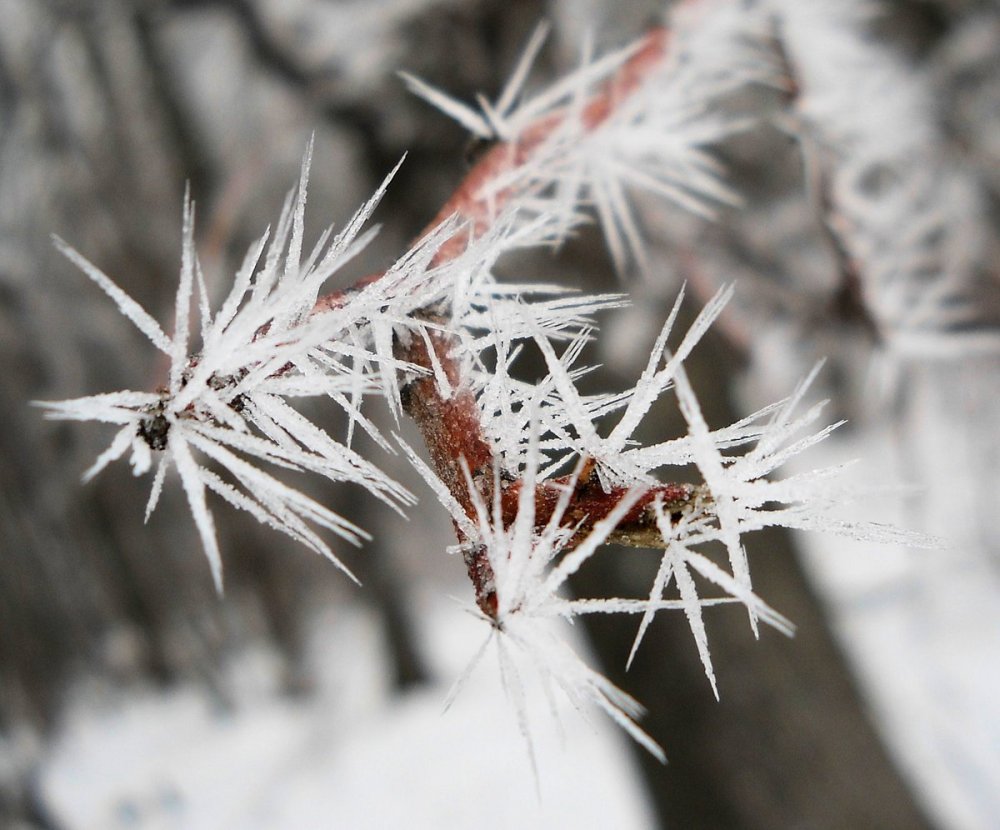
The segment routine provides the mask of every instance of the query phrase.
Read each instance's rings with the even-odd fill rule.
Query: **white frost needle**
[[[56,248],[79,268],[114,301],[122,315],[128,319],[161,351],[169,355],[171,351],[171,342],[154,318],[150,315],[133,299],[129,296],[106,275],[60,238],[54,235],[53,241]]]

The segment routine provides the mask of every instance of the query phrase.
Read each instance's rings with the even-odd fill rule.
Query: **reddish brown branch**
[[[463,459],[474,479],[492,481],[493,453],[483,434],[479,408],[473,392],[460,376],[458,366],[450,353],[455,343],[449,334],[432,331],[429,336],[438,360],[453,389],[451,396],[443,395],[433,374],[418,375],[405,386],[402,394],[404,410],[415,422],[420,430],[434,470],[471,519],[475,520],[475,510],[462,467]],[[425,340],[414,335],[408,343],[397,343],[396,356],[400,359],[429,370],[433,366]],[[491,501],[493,494],[486,494]]]
[[[426,371],[409,381],[402,391],[403,407],[420,429],[433,469],[470,519],[476,521],[475,507],[463,465],[467,466],[479,495],[488,505],[494,498],[494,452],[484,434],[478,404],[453,355],[456,340],[446,332],[430,331],[429,338],[435,361],[423,337],[414,334],[396,343],[396,357]],[[485,233],[496,212],[517,193],[509,189],[483,197],[487,184],[527,163],[569,114],[555,111],[523,130],[516,141],[496,146],[485,154],[458,186],[418,240],[455,214],[470,223],[474,237]],[[575,545],[612,512],[627,492],[625,488],[605,489],[589,474],[543,482],[535,488],[535,523],[539,532],[551,521],[561,494],[573,487],[561,524],[578,528],[568,547]],[[600,126],[664,58],[668,37],[665,28],[651,31],[609,82],[586,103],[580,116],[584,129],[592,130]],[[670,514],[678,513],[701,496],[701,489],[687,484],[665,484],[649,488],[624,517],[608,539],[612,542],[641,546],[662,545],[650,506],[659,497]],[[497,606],[493,571],[484,546],[465,538],[456,525],[459,540],[468,543],[465,560],[481,611],[495,619]],[[470,231],[468,226],[441,244],[432,262],[434,266],[450,262],[466,249]],[[508,527],[516,520],[521,481],[502,481],[500,495],[504,525]],[[349,294],[380,278],[372,274],[352,288],[320,299],[315,310],[324,311],[340,305]],[[443,370],[451,387],[450,394],[443,392],[433,373],[434,362]]]
[[[594,476],[580,477],[568,476],[541,483],[535,487],[535,527],[542,530],[551,520],[559,500],[568,486],[574,489],[561,520],[563,526],[580,526],[574,538],[569,541],[567,548],[572,548],[586,537],[596,524],[605,519],[625,496],[629,488],[615,487],[605,490]],[[689,484],[669,483],[650,487],[624,516],[607,541],[614,543],[639,547],[658,546],[659,534],[650,506],[659,498],[668,514],[678,513],[692,502],[699,488]],[[518,480],[503,486],[501,496],[503,520],[506,527],[515,521],[522,482]]]
[[[427,234],[451,217],[456,215],[473,223],[473,232],[477,237],[487,230],[495,214],[516,194],[510,188],[493,194],[487,199],[482,195],[486,185],[528,162],[543,142],[564,123],[567,113],[555,112],[540,119],[523,131],[515,141],[499,144],[488,151],[469,172],[421,235]],[[652,30],[643,38],[636,51],[622,66],[611,80],[586,103],[580,116],[582,126],[589,131],[597,128],[614,112],[616,107],[639,87],[645,78],[664,58],[668,37],[667,29],[661,27]],[[447,262],[460,255],[467,245],[468,232],[466,228],[445,242],[435,255],[434,264]]]

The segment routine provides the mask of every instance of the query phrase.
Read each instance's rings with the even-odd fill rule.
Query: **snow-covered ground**
[[[360,608],[337,606],[314,622],[312,654],[318,685],[310,696],[292,700],[275,693],[276,663],[265,653],[247,653],[232,665],[244,697],[223,708],[198,687],[99,696],[94,689],[80,689],[39,777],[41,797],[60,827],[70,830],[156,829],[309,830],[313,828],[546,828],[557,827],[638,829],[654,826],[623,736],[601,718],[563,711],[556,727],[546,702],[530,695],[542,708],[532,720],[532,738],[540,772],[537,780],[493,660],[483,660],[449,711],[442,711],[448,690],[482,642],[486,628],[451,601],[429,600],[420,616],[427,628],[425,639],[440,682],[401,696],[390,695],[375,626]]]

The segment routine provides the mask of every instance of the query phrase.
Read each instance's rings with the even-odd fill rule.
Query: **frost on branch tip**
[[[733,115],[723,102],[749,85],[778,83],[778,66],[766,48],[767,18],[760,6],[708,0],[686,9],[684,3],[671,13],[666,26],[615,52],[596,58],[589,43],[584,44],[579,68],[552,84],[530,94],[527,90],[530,67],[542,47],[548,28],[538,27],[496,103],[479,96],[476,109],[403,72],[408,88],[482,139],[500,141],[496,175],[487,176],[473,197],[487,208],[513,191],[538,214],[573,215],[586,205],[596,214],[615,264],[622,273],[632,264],[645,272],[647,265],[642,231],[630,197],[636,193],[647,193],[709,218],[718,205],[738,202],[735,193],[726,185],[709,147],[748,125],[747,119]]]
[[[546,687],[561,688],[573,702],[596,704],[659,758],[659,750],[636,724],[637,704],[583,664],[559,633],[560,624],[585,614],[635,614],[639,619],[629,665],[658,611],[683,610],[712,691],[719,696],[703,615],[704,608],[729,602],[745,605],[755,634],[759,621],[790,634],[793,625],[754,593],[743,539],[746,534],[771,526],[827,531],[868,541],[926,546],[931,540],[876,524],[837,519],[835,508],[865,492],[836,482],[848,464],[774,479],[784,464],[826,438],[840,424],[820,425],[823,402],[804,408],[802,403],[821,364],[787,398],[722,429],[711,429],[705,421],[683,364],[733,293],[727,287],[712,298],[682,337],[673,334],[681,298],[675,304],[634,387],[621,392],[589,397],[580,394],[575,383],[587,370],[576,366],[587,332],[570,340],[561,351],[534,324],[530,306],[521,306],[518,332],[544,355],[549,375],[536,385],[517,381],[510,370],[519,353],[504,325],[492,330],[497,368],[478,390],[484,429],[495,451],[492,483],[463,466],[471,512],[409,447],[407,454],[453,517],[476,594],[476,614],[489,624],[506,684],[518,684],[526,670],[540,673]],[[650,548],[661,561],[648,594],[636,597],[591,598],[566,595],[567,580],[612,541]],[[684,436],[644,447],[634,439],[637,427],[667,402],[678,406],[688,426]],[[665,503],[661,478],[672,481],[689,473],[692,464],[702,477],[673,504]],[[614,507],[598,518],[581,510],[581,496],[597,487]],[[523,730],[527,719],[523,689],[508,689]],[[557,478],[558,469],[575,459],[572,471]],[[728,560],[728,568],[719,565],[719,553]]]
[[[217,587],[222,587],[221,559],[208,492],[327,557],[349,573],[316,530],[323,527],[355,545],[368,536],[362,529],[273,476],[265,467],[318,474],[330,480],[353,482],[394,507],[412,502],[410,494],[350,447],[350,432],[359,427],[387,450],[392,447],[360,409],[363,397],[378,394],[398,400],[397,372],[402,368],[392,355],[393,332],[421,330],[411,311],[440,299],[440,286],[429,283],[427,264],[446,233],[432,234],[389,269],[384,279],[345,295],[340,302],[317,309],[318,294],[325,281],[369,243],[375,230],[361,231],[380,200],[395,170],[335,237],[329,228],[310,251],[304,249],[303,231],[306,194],[312,146],[304,157],[298,188],[289,194],[273,232],[266,233],[249,249],[227,296],[215,312],[210,311],[208,291],[195,251],[193,204],[185,197],[182,254],[173,336],[93,264],[57,238],[55,245],[114,301],[120,310],[170,362],[167,384],[153,392],[124,391],[42,404],[49,418],[102,421],[119,427],[111,443],[84,475],[86,481],[128,452],[136,476],[156,468],[146,510],[147,519],[158,502],[169,466],[179,476]],[[330,399],[348,415],[348,441],[337,441],[291,406],[289,400],[318,396]]]

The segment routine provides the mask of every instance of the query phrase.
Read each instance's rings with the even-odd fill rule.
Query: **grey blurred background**
[[[51,248],[50,233],[61,235],[169,326],[179,255],[181,194],[187,180],[197,201],[199,250],[210,283],[220,292],[246,246],[275,217],[312,132],[317,140],[307,219],[313,238],[327,223],[343,221],[403,153],[410,152],[376,217],[384,229],[352,276],[385,266],[428,221],[464,173],[467,138],[459,128],[405,92],[395,70],[406,69],[464,99],[497,93],[536,22],[548,17],[555,29],[535,73],[540,80],[571,68],[587,26],[609,47],[638,33],[661,13],[654,2],[453,0],[272,0],[0,0],[0,637],[0,826],[71,828],[47,800],[38,778],[69,695],[81,683],[122,690],[201,684],[224,709],[240,699],[240,674],[225,671],[228,659],[258,642],[277,655],[278,695],[308,699],[317,681],[303,650],[310,619],[330,603],[366,603],[388,655],[389,684],[401,698],[436,678],[415,624],[415,585],[460,595],[466,588],[460,563],[443,555],[450,531],[444,512],[419,507],[409,525],[348,488],[318,489],[316,494],[377,537],[362,552],[343,552],[366,586],[355,589],[332,567],[240,516],[217,510],[228,588],[217,598],[182,498],[171,490],[147,527],[142,524],[145,491],[122,465],[83,487],[78,478],[109,437],[99,426],[46,422],[28,402],[157,385],[164,369],[100,292]],[[944,200],[940,233],[922,243],[925,255],[954,243],[952,228],[972,229],[982,243],[959,288],[940,298],[931,272],[913,291],[941,312],[922,325],[941,335],[940,359],[893,352],[876,287],[860,295],[848,285],[805,191],[799,145],[781,127],[782,96],[773,90],[745,103],[765,115],[762,125],[717,150],[748,205],[712,226],[660,207],[646,213],[648,235],[656,244],[656,279],[627,281],[639,309],[609,321],[593,358],[606,368],[593,382],[622,386],[634,377],[682,279],[692,285],[689,316],[714,285],[737,277],[741,293],[719,331],[697,353],[696,380],[710,424],[723,425],[786,393],[818,356],[830,356],[819,393],[833,397],[831,417],[851,417],[847,433],[898,442],[924,498],[901,521],[939,534],[956,524],[965,572],[998,574],[998,352],[963,348],[965,334],[997,336],[996,228],[1000,193],[1000,13],[992,0],[891,0],[871,35],[929,92],[941,182],[959,179],[975,191],[976,212],[965,215]],[[792,641],[768,631],[755,643],[742,612],[720,610],[707,620],[723,701],[714,702],[682,616],[658,620],[628,676],[622,671],[634,624],[599,619],[588,632],[604,670],[651,710],[643,726],[669,750],[666,768],[639,754],[645,788],[661,827],[976,827],[977,814],[949,814],[885,745],[868,689],[854,676],[850,642],[831,630],[838,595],[807,579],[791,539],[777,531],[748,543],[758,593],[799,626]],[[618,283],[597,235],[584,233],[555,260],[542,255],[517,267],[588,288],[615,291]],[[611,594],[647,585],[656,564],[608,556],[581,574],[578,590]],[[873,354],[892,357],[894,380],[870,392]],[[431,503],[412,473],[375,449],[374,457]],[[975,767],[982,787],[1000,765],[995,756]]]

